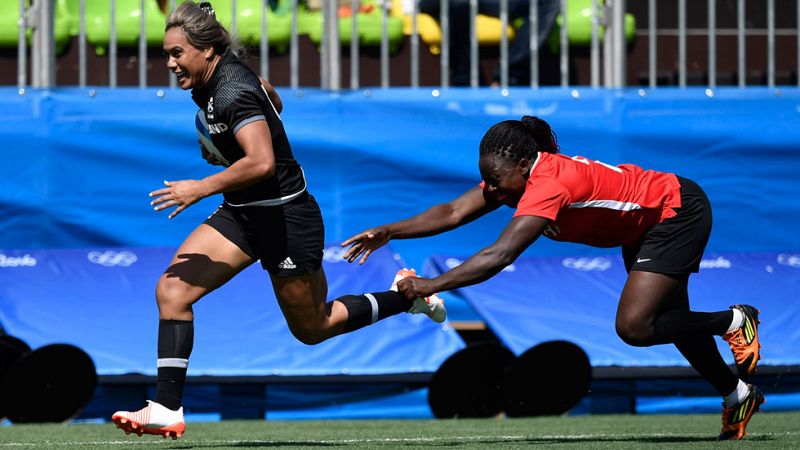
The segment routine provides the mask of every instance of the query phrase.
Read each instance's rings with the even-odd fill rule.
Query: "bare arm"
[[[265,120],[257,120],[242,127],[235,135],[237,142],[244,152],[244,156],[222,171],[200,180],[165,181],[166,187],[149,193],[151,197],[157,197],[152,203],[157,211],[174,206],[178,206],[168,217],[172,218],[188,207],[205,197],[216,194],[240,189],[272,176],[275,170],[275,160],[269,127]]]
[[[353,236],[342,243],[342,246],[352,245],[343,256],[351,263],[360,257],[359,264],[363,264],[374,250],[384,245],[391,239],[406,239],[436,235],[468,223],[498,208],[499,204],[486,197],[480,187],[476,186],[452,201],[434,206],[416,216],[396,222],[372,228]]]
[[[491,278],[511,263],[543,233],[549,221],[544,218],[533,216],[521,216],[513,218],[496,242],[480,251],[458,266],[433,279],[426,279],[410,277],[400,281],[397,288],[410,299],[430,296],[435,292],[439,292],[476,284]]]
[[[282,111],[282,101],[280,97],[274,87],[265,79],[259,77],[262,86],[266,92],[270,100],[278,113],[279,115]]]

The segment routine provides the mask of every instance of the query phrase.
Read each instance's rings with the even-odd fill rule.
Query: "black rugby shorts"
[[[290,202],[279,206],[246,206],[234,207],[224,202],[204,223],[214,228],[252,258],[260,259],[262,267],[272,275],[283,277],[299,276],[315,272],[321,268],[324,242],[324,227],[320,209],[313,196],[306,192]]]
[[[712,224],[712,214],[710,202],[702,189],[694,182],[686,178],[678,177],[680,185],[681,207],[676,209],[677,215],[654,226],[646,233],[638,246],[623,247],[622,252],[625,265],[627,271],[635,270],[674,275],[687,274],[697,272],[710,235]]]

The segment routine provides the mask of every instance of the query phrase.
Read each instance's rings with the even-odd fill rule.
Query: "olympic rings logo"
[[[107,267],[119,266],[126,267],[130,266],[138,260],[137,256],[133,253],[128,251],[114,252],[116,251],[109,251],[101,252],[93,251],[87,254],[87,258],[90,262]]]
[[[594,258],[565,258],[562,262],[562,266],[572,269],[583,271],[607,271],[611,266],[611,261],[606,258],[600,257],[596,257]]]
[[[464,262],[459,259],[450,257],[445,260],[445,265],[449,268],[447,269],[452,269],[462,264]],[[514,264],[511,264],[502,269],[503,272],[513,272],[517,269]]]
[[[337,246],[332,246],[323,249],[323,261],[330,263],[339,263],[344,261],[344,255],[347,250],[348,249]]]
[[[777,258],[777,262],[782,265],[786,265],[795,268],[800,268],[800,255],[796,254],[779,254]]]

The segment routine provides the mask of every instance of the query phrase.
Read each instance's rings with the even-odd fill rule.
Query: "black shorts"
[[[675,275],[687,274],[699,271],[700,263],[711,232],[712,214],[710,202],[700,186],[686,178],[678,177],[680,185],[681,207],[676,209],[677,215],[656,225],[649,230],[637,246],[623,247],[622,252],[625,265],[627,271],[635,270]]]
[[[262,267],[272,275],[283,277],[297,276],[312,273],[320,269],[322,260],[324,241],[324,227],[319,206],[312,195],[305,193],[299,197],[281,206],[246,206],[234,207],[224,202],[204,223],[214,228],[254,259],[260,259]]]

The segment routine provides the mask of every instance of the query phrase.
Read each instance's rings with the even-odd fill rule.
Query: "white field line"
[[[664,437],[685,437],[714,439],[713,434],[658,433],[628,434],[604,434],[562,435],[496,435],[474,436],[446,436],[402,438],[388,438],[300,440],[240,440],[236,439],[228,440],[182,439],[177,441],[214,445],[303,445],[311,442],[322,444],[333,445],[411,443],[459,442],[463,443],[485,441],[506,441],[510,442],[534,440],[576,440],[599,439],[622,439]],[[73,446],[100,445],[105,446],[128,445],[152,445],[163,446],[175,441],[153,437],[138,440],[70,441],[0,442],[0,447],[35,447],[44,445]],[[800,431],[787,431],[774,433],[749,433],[750,438],[768,436],[795,436],[800,435]]]

